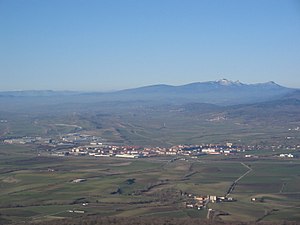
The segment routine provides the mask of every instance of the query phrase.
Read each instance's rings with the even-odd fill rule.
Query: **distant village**
[[[67,156],[71,155],[78,156],[103,157],[109,157],[130,158],[134,159],[139,158],[165,156],[187,156],[196,158],[203,155],[235,155],[239,153],[253,150],[268,149],[278,149],[282,148],[294,150],[300,150],[300,145],[296,146],[250,146],[242,146],[227,142],[223,144],[212,144],[190,145],[178,145],[170,147],[154,147],[132,146],[128,146],[104,143],[101,137],[77,133],[70,133],[55,139],[39,137],[19,137],[4,139],[2,143],[9,144],[33,144],[39,146],[39,148],[47,151],[51,156]],[[296,156],[290,153],[288,154],[280,154],[274,156],[284,158],[293,158]],[[254,154],[244,154],[244,158],[254,158],[259,157]]]

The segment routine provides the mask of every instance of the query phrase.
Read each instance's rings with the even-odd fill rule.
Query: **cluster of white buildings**
[[[229,202],[231,202],[236,201],[236,200],[230,197],[220,196],[211,195],[203,196],[199,196],[191,194],[182,194],[187,197],[187,199],[185,203],[185,207],[188,208],[196,209],[200,210],[204,208],[206,208],[208,203]]]
[[[213,155],[226,154],[234,154],[241,150],[241,148],[234,146],[230,143],[223,145],[180,145],[174,146],[170,148],[159,147],[149,148],[151,147],[131,146],[126,146],[104,145],[100,143],[93,142],[88,145],[80,146],[72,148],[67,154],[74,155],[87,155],[97,157],[112,157],[110,156],[125,158],[139,158],[143,157],[166,156],[190,156],[195,157],[200,155],[209,154]]]
[[[5,139],[3,142],[6,144],[34,144],[32,143],[39,144],[47,144],[51,143],[52,139],[50,138],[34,137],[29,137],[25,136],[27,137],[15,138]]]
[[[294,155],[289,153],[290,154],[280,154],[279,157],[284,158],[294,158]]]
[[[61,136],[56,139],[37,137],[23,137],[9,138],[2,141],[6,144],[30,144],[43,145],[50,151],[52,151],[52,155],[60,156],[73,155],[82,156],[86,155],[96,157],[111,157],[111,156],[123,158],[135,158],[161,156],[184,156],[195,157],[203,155],[232,155],[241,152],[250,151],[252,150],[267,149],[262,146],[237,146],[232,143],[226,143],[222,145],[216,144],[190,145],[178,145],[167,148],[165,147],[152,147],[130,146],[125,146],[102,144],[102,138],[90,135],[75,133],[71,133]],[[282,158],[294,158],[295,156],[289,153],[288,154],[275,155]],[[280,145],[281,146],[271,146],[272,149],[279,149],[285,147]],[[257,157],[247,153],[246,158]],[[285,148],[293,150],[300,148],[300,146],[296,146],[295,148]]]

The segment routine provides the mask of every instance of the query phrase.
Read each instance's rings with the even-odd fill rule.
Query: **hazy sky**
[[[162,83],[175,85],[226,78],[247,83],[257,83],[271,80],[285,86],[300,88],[300,0],[173,0],[0,0],[0,90],[50,89],[57,90],[113,90]]]

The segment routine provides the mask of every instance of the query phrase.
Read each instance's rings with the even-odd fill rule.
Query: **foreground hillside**
[[[129,218],[115,217],[83,217],[78,219],[56,220],[50,221],[38,222],[39,225],[299,225],[300,223],[295,221],[293,222],[288,221],[274,222],[213,222],[208,220],[187,218],[183,219],[173,218],[163,218],[141,217],[133,217]],[[38,223],[21,223],[27,225],[35,225]]]

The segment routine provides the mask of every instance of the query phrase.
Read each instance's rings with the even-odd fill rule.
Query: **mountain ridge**
[[[0,94],[10,94],[17,93],[15,94],[28,93],[26,94],[42,93],[46,94],[61,93],[65,94],[65,93],[69,94],[88,93],[112,93],[129,90],[140,89],[144,88],[161,87],[181,87],[185,86],[202,85],[207,85],[211,84],[225,86],[229,86],[233,85],[240,86],[274,86],[297,90],[297,88],[291,88],[280,85],[273,81],[269,81],[261,83],[248,83],[250,84],[243,83],[238,80],[234,81],[229,80],[225,78],[224,78],[217,80],[213,81],[195,82],[184,84],[178,85],[160,84],[156,84],[148,85],[137,87],[123,89],[112,91],[74,91],[64,90],[38,89],[32,89],[26,90],[28,89],[20,90],[15,90],[1,91],[0,89]]]
[[[111,92],[87,92],[65,91],[54,91],[50,90],[32,91],[12,91],[0,92],[0,99],[29,98],[46,98],[53,99],[58,98],[61,103],[61,101],[70,102],[92,102],[115,101],[121,101],[125,102],[134,101],[138,101],[155,102],[160,104],[165,103],[171,104],[200,103],[207,103],[221,105],[231,105],[253,103],[279,99],[289,95],[291,99],[294,95],[299,96],[293,93],[299,91],[298,89],[288,88],[271,81],[263,83],[250,84],[246,84],[239,81],[231,81],[224,78],[216,81],[198,82],[175,86],[173,85],[159,84],[127,89]]]
[[[228,105],[257,102],[261,102],[278,98],[283,96],[296,90],[291,88],[284,87],[272,81],[264,83],[252,84],[245,84],[238,81],[232,81],[225,79],[220,79],[222,80],[203,82],[196,82],[183,85],[174,86],[170,85],[154,85],[122,90],[112,94],[117,94],[123,97],[127,96],[133,99],[144,99],[148,100],[152,98],[173,102],[183,103],[192,102],[211,103],[215,104]]]

